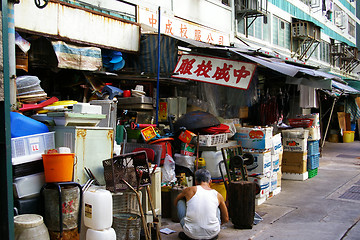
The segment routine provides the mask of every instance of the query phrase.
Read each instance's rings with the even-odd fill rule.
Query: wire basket
[[[129,187],[123,182],[125,181],[135,188],[139,186],[146,186],[151,184],[150,173],[146,152],[144,151],[140,151],[132,153],[120,155],[113,158],[109,159],[103,161],[105,184],[106,182],[106,189],[112,192],[116,192],[127,189]],[[141,178],[140,177],[140,172],[142,173]]]
[[[140,213],[138,201],[136,194],[136,193],[131,190],[128,190],[120,192],[113,194],[112,193],[113,203],[113,212],[116,213],[123,213],[140,215]],[[141,191],[138,192],[141,194]]]
[[[116,234],[116,239],[119,240],[139,240],[140,238],[141,224],[141,219],[138,215],[134,214],[127,214],[122,213],[118,214],[114,214],[113,217],[113,223],[112,228],[115,230]]]

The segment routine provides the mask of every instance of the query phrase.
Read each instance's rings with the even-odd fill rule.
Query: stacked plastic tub
[[[308,128],[307,129],[309,130],[309,134],[307,146],[307,163],[308,177],[309,179],[316,176],[318,174],[318,170],[320,157],[320,149],[319,145],[320,141],[320,125],[319,114],[317,113],[313,113],[315,114],[311,114],[305,115],[303,116],[313,120],[312,125]]]
[[[307,162],[308,178],[311,178],[316,176],[318,172],[319,162],[320,157],[319,144],[319,140],[311,140],[313,141],[308,141],[308,151]]]

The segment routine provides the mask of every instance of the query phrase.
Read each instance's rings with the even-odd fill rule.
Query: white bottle
[[[203,151],[201,157],[204,158],[206,164],[206,168],[210,173],[212,178],[221,178],[221,174],[219,166],[219,164],[223,159],[222,152],[220,151]],[[224,175],[225,176],[226,175],[226,171],[225,166],[222,162],[221,166],[222,172]]]
[[[95,188],[91,188],[84,193],[84,199],[83,203],[84,215],[83,217],[85,226],[94,230],[102,230],[110,228],[112,226],[113,216],[112,211],[113,213],[113,207],[112,196],[109,190]]]
[[[107,228],[109,229],[100,230],[88,229],[86,233],[86,240],[116,240],[116,233],[114,229],[112,228]]]

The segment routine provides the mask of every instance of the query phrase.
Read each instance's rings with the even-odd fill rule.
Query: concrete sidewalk
[[[351,143],[334,143],[326,142],[322,154],[318,171],[318,175],[305,181],[282,180],[282,189],[281,193],[268,200],[261,205],[256,207],[256,211],[264,220],[249,230],[242,230],[234,229],[231,222],[224,225],[218,239],[222,239],[287,240],[318,239],[335,240],[360,240],[360,141]],[[162,240],[176,239],[181,228],[178,223],[174,223],[169,219],[162,219],[162,228],[169,228],[177,232],[168,235],[162,234]]]

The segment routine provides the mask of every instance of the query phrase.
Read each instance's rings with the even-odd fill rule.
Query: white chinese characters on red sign
[[[244,89],[248,89],[255,70],[256,66],[255,64],[238,61],[219,58],[196,56],[198,55],[182,55],[180,58],[174,71],[175,75],[173,77],[205,82],[237,88]]]

